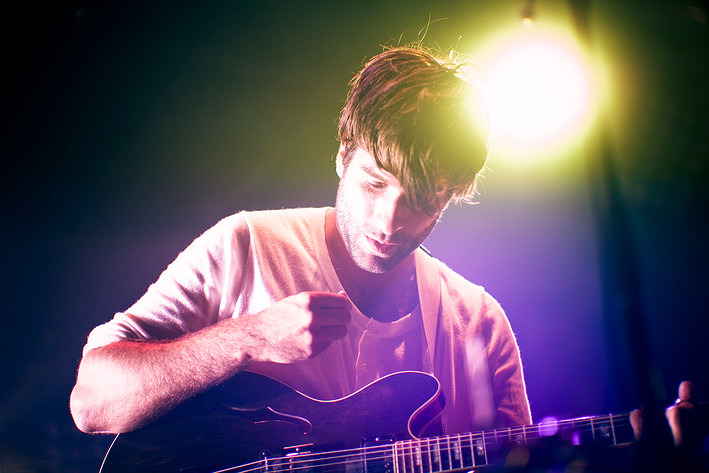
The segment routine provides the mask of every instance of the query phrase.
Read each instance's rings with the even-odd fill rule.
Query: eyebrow
[[[385,175],[383,170],[369,163],[361,163],[360,167],[363,171],[371,177],[376,179],[383,180],[387,180],[387,176]]]

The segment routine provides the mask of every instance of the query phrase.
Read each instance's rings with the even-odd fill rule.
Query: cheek
[[[338,189],[336,201],[336,206],[339,214],[351,225],[360,226],[369,219],[369,210],[368,205],[370,200],[366,194],[355,184],[341,180]]]
[[[417,238],[423,240],[432,232],[436,225],[438,220],[437,218],[426,217],[420,220],[416,228],[412,233],[416,235]]]

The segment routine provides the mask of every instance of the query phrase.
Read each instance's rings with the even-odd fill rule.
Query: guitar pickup
[[[306,455],[314,452],[314,446],[311,442],[310,444],[295,445],[282,448],[280,452],[280,456],[275,456],[270,453],[265,451],[261,453],[262,471],[268,473],[282,473],[305,469],[308,470],[312,465],[304,467],[304,465],[309,465],[311,462],[307,460],[302,460],[298,458],[301,455]]]
[[[394,465],[393,446],[395,442],[394,437],[375,437],[373,438],[363,438],[361,444],[361,450],[362,454],[360,460],[364,467],[362,473],[394,473]]]

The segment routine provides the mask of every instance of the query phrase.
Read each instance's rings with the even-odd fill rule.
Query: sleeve
[[[83,352],[120,340],[130,339],[143,340],[159,340],[172,339],[201,329],[233,314],[244,272],[244,267],[249,248],[249,232],[243,214],[236,214],[221,221],[196,239],[169,265],[141,298],[126,311],[117,313],[110,321],[98,326],[90,333]]]

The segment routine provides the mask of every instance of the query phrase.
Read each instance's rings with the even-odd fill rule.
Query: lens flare
[[[598,99],[596,82],[588,61],[570,34],[552,30],[542,31],[535,26],[534,30],[525,29],[492,42],[483,57],[482,64],[488,94],[487,98],[493,121],[493,133],[490,140],[494,150],[522,158],[547,156],[555,154],[580,138],[591,123]]]

